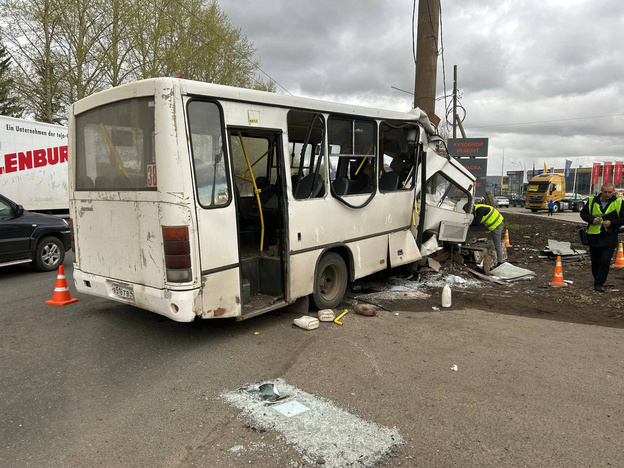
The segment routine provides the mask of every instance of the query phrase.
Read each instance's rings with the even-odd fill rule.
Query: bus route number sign
[[[155,164],[149,164],[147,167],[147,186],[150,187],[157,187],[157,169]]]

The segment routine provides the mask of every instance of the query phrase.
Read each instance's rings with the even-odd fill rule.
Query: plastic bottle
[[[442,293],[442,307],[446,308],[451,307],[452,303],[452,296],[451,289],[449,285],[445,285],[443,288]]]

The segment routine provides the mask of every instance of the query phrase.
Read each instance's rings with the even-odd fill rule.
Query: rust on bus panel
[[[214,310],[214,314],[212,314],[216,317],[223,315],[225,313],[225,309],[220,307]]]

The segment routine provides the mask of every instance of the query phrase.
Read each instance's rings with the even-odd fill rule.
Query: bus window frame
[[[218,209],[228,207],[233,201],[234,196],[233,189],[233,183],[231,179],[231,155],[228,146],[226,135],[227,135],[225,126],[224,111],[222,106],[219,100],[206,98],[191,95],[184,105],[185,119],[187,128],[189,156],[193,174],[194,192],[197,202],[203,209]],[[228,199],[226,204],[218,204],[206,205],[202,203],[199,191],[199,186],[197,178],[197,169],[193,149],[191,122],[189,108],[188,106],[195,102],[214,104],[219,113],[219,123],[220,127],[222,155],[224,159],[226,187],[228,191]],[[213,195],[212,199],[214,202],[215,198]]]

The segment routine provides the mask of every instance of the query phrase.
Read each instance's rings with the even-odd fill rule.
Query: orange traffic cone
[[[512,245],[510,243],[508,230],[506,228],[505,233],[505,247],[512,247]]]
[[[64,274],[64,267],[61,265],[58,272],[55,288],[53,294],[53,298],[44,303],[48,305],[53,305],[62,306],[78,301],[78,298],[72,298],[69,291],[65,275]]]
[[[554,274],[553,281],[548,284],[552,287],[568,287],[568,284],[564,282],[561,256],[557,256],[555,269]]]
[[[616,260],[614,264],[613,263],[613,267],[618,268],[624,268],[624,253],[623,244],[619,243]]]

